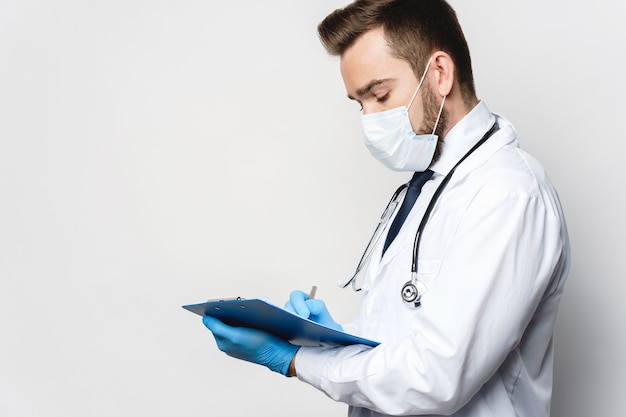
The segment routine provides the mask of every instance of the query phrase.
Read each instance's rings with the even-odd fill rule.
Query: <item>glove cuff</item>
[[[298,350],[299,350],[299,346],[294,345],[290,343],[286,343],[285,345],[281,346],[280,351],[275,355],[267,366],[272,370],[285,376],[288,376],[289,367]]]

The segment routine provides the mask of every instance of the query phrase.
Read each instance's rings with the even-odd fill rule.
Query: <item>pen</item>
[[[314,285],[313,285],[310,291],[308,298],[310,300],[314,299],[316,293],[317,287]]]

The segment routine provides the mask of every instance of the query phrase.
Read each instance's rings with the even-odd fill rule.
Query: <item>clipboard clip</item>
[[[209,299],[205,302],[214,302],[231,301],[238,301],[245,300],[245,298],[241,297],[233,297],[229,298],[223,298]]]

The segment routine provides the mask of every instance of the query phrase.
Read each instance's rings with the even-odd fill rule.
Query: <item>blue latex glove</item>
[[[300,290],[296,290],[291,292],[289,301],[285,305],[285,309],[286,309],[298,315],[309,319],[330,328],[341,331],[343,330],[342,326],[333,320],[324,302],[321,300],[316,299],[310,300],[308,294]]]
[[[203,316],[203,324],[213,333],[219,349],[231,357],[266,366],[273,371],[280,373],[287,377],[289,366],[299,347],[266,332],[255,329],[229,326],[218,319],[208,316]]]

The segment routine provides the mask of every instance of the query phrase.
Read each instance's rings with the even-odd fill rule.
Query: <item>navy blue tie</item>
[[[405,197],[401,206],[389,229],[383,249],[383,255],[394,239],[395,238],[418,197],[424,184],[432,177],[434,171],[428,170],[421,172],[416,172],[410,181]]]

